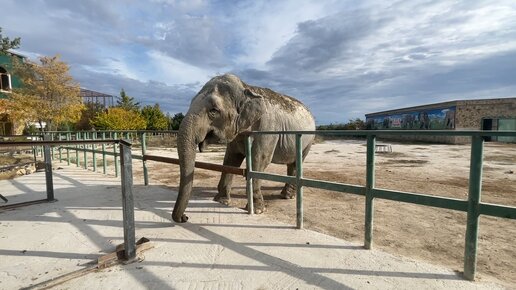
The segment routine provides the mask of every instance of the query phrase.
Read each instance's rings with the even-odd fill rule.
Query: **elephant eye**
[[[209,112],[210,117],[213,117],[211,118],[218,116],[219,112],[220,113],[218,109],[214,108],[212,108]]]

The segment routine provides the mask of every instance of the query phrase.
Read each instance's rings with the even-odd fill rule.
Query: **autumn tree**
[[[15,88],[7,101],[8,113],[13,120],[25,122],[30,121],[37,121],[42,125],[44,121],[48,130],[56,128],[60,123],[67,122],[75,122],[79,120],[82,111],[84,107],[80,95],[80,89],[78,83],[75,82],[69,73],[69,68],[67,64],[59,59],[59,55],[52,57],[43,57],[39,58],[39,64],[24,62],[23,63],[15,61],[14,66],[14,72],[20,79],[23,84],[21,88]]]
[[[128,110],[139,110],[140,104],[140,103],[135,101],[134,97],[131,97],[126,94],[124,89],[121,89],[120,96],[118,98],[116,107],[119,107]]]
[[[0,51],[1,53],[5,53],[10,49],[14,49],[19,48],[20,43],[20,39],[19,37],[15,38],[12,40],[8,37],[4,37],[2,34],[2,29],[0,26]]]
[[[164,113],[161,110],[159,104],[155,104],[154,106],[148,105],[143,107],[141,111],[142,116],[146,119],[147,125],[147,129],[150,130],[163,130],[167,129],[168,125],[168,120]]]
[[[78,122],[74,124],[75,130],[91,130],[93,127],[90,121],[96,117],[99,114],[105,111],[106,110],[103,104],[97,103],[95,102],[85,103],[85,108],[82,112],[81,116]]]
[[[91,124],[95,129],[100,130],[141,130],[146,128],[147,123],[145,119],[138,111],[130,110],[118,107],[112,107],[104,112],[97,114],[97,116],[91,120]]]

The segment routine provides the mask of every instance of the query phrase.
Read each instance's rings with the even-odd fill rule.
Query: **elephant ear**
[[[247,88],[244,90],[244,94],[247,100],[243,103],[238,111],[239,113],[237,117],[236,123],[237,127],[237,132],[240,133],[246,130],[250,127],[261,118],[265,111],[265,107],[264,100],[263,96],[254,92]]]

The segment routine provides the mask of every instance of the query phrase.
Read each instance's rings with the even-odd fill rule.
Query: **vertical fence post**
[[[105,143],[102,143],[102,154],[103,170],[103,174],[106,174],[107,161],[106,158],[106,147]],[[102,140],[105,140],[106,138],[106,133],[104,132],[102,132]]]
[[[373,243],[373,224],[374,202],[374,197],[372,191],[375,186],[375,150],[376,136],[372,135],[367,135],[367,146],[366,169],[366,183],[365,202],[366,200],[365,209],[365,228],[364,247],[367,249],[372,249]]]
[[[467,223],[465,242],[464,274],[466,279],[473,281],[475,278],[477,254],[478,231],[479,225],[479,209],[481,197],[483,151],[484,141],[482,136],[472,136],[470,167],[468,202]]]
[[[59,156],[59,162],[62,163],[62,146],[59,146],[58,150]],[[58,140],[61,141],[61,133],[58,133],[57,136],[58,136]]]
[[[54,146],[52,146],[50,150],[51,150],[51,159],[54,160]],[[54,135],[53,133],[49,133],[50,138],[49,140],[53,141],[54,139]]]
[[[296,142],[296,185],[297,189],[296,204],[296,218],[297,222],[296,224],[298,229],[303,229],[303,189],[302,185],[301,180],[303,176],[303,164],[302,166],[303,158],[303,152],[301,134],[296,134],[295,138]]]
[[[96,144],[92,144],[92,149],[93,167],[93,171],[96,172],[97,170],[97,163],[96,148],[97,145]],[[97,132],[92,132],[92,140],[96,140],[97,138]]]
[[[76,157],[76,167],[79,167],[80,166],[79,157],[79,146],[81,146],[77,144],[75,147],[76,147],[75,153]],[[80,132],[76,132],[76,140],[80,140],[81,136],[81,133]]]
[[[70,146],[71,145],[67,144],[66,155],[67,153],[67,165],[70,165],[70,150],[68,149]],[[66,135],[66,140],[69,141],[71,140],[71,134],[69,131]]]
[[[83,144],[83,155],[84,165],[84,169],[86,169],[88,168],[87,153],[87,145],[85,144]],[[83,140],[87,140],[89,137],[87,132],[83,132]]]
[[[47,193],[47,201],[53,201],[55,200],[54,195],[53,180],[52,171],[52,163],[51,150],[49,145],[44,145],[43,147],[43,151],[45,166],[46,189]],[[44,136],[43,140],[48,141],[52,138],[48,135],[44,135]]]
[[[114,143],[113,145],[114,157],[115,175],[115,177],[118,177],[119,173],[118,155],[117,154],[117,143]],[[117,132],[114,132],[113,135],[113,139],[117,139]]]
[[[253,136],[249,135],[246,138],[246,165],[247,169],[246,180],[246,190],[248,201],[248,212],[251,216],[252,215],[254,214],[254,210],[253,189],[253,180],[250,173],[252,172],[252,137]]]
[[[120,143],[121,163],[122,170],[121,173],[122,200],[123,212],[124,239],[125,259],[128,260],[134,259],[136,255],[135,242],[134,206],[133,194],[132,189],[133,184],[132,171],[131,143],[125,143]]]
[[[144,183],[146,186],[149,184],[148,177],[148,171],[146,163],[146,161],[142,158],[143,167]],[[142,156],[146,154],[146,134],[144,131],[141,135],[141,142],[142,152]]]

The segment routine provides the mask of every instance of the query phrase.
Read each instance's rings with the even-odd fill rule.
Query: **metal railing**
[[[148,141],[156,138],[173,137],[177,136],[177,131],[153,130],[119,130],[117,131],[51,131],[45,132],[51,140],[61,140],[72,141],[91,140],[91,141],[111,139],[121,139],[130,140],[132,144],[141,145],[141,155],[137,154],[132,154],[132,158],[138,160],[142,160],[144,185],[148,185],[148,171],[146,162],[143,158],[147,151]],[[106,147],[107,143],[103,143],[99,149],[95,143],[89,144],[80,144],[78,143],[73,146],[56,146],[51,148],[51,155],[53,160],[58,159],[60,163],[64,161],[69,165],[75,163],[77,167],[81,167],[85,169],[89,169],[89,157],[91,157],[91,167],[94,172],[97,172],[99,167],[97,153],[101,156],[102,161],[101,165],[103,174],[107,174],[108,163],[107,156],[113,156],[114,174],[117,178],[120,174],[120,153],[117,144],[113,144],[112,148]],[[38,156],[43,154],[37,149],[36,153]]]
[[[54,192],[52,170],[52,166],[51,147],[66,145],[108,144],[120,145],[121,183],[123,219],[124,235],[124,254],[126,260],[131,260],[135,258],[136,254],[135,229],[134,220],[134,204],[132,188],[133,184],[132,167],[131,143],[123,140],[112,139],[98,140],[70,140],[52,141],[46,136],[44,141],[6,141],[0,142],[0,147],[32,146],[43,147],[44,162],[45,166],[46,191],[47,197],[43,199],[0,206],[0,211],[19,207],[29,205],[50,202],[56,202]]]
[[[356,131],[300,131],[250,132],[246,139],[246,156],[252,156],[252,136],[270,134],[295,134],[296,152],[296,176],[289,176],[253,171],[252,158],[246,158],[247,174],[247,184],[246,188],[249,206],[249,214],[253,214],[253,196],[252,179],[259,179],[293,184],[297,185],[296,206],[297,228],[303,228],[303,187],[310,187],[360,195],[365,196],[365,224],[364,247],[370,250],[373,246],[374,199],[377,198],[467,212],[467,221],[465,241],[464,268],[464,277],[469,280],[474,280],[476,271],[477,247],[479,220],[480,214],[485,215],[512,219],[516,219],[516,207],[485,203],[481,202],[482,168],[484,137],[491,136],[516,136],[516,131],[470,131],[402,130],[393,131],[360,130]],[[375,184],[375,151],[376,137],[386,135],[419,135],[462,136],[471,137],[471,152],[468,200],[464,200],[430,195],[377,188]],[[366,186],[332,182],[303,178],[302,153],[302,134],[341,136],[365,136],[367,141],[366,166]]]
[[[471,131],[395,130],[354,130],[352,131],[287,131],[249,132],[246,141],[246,156],[252,156],[252,144],[253,136],[268,134],[288,134],[295,135],[296,151],[296,176],[290,176],[254,171],[252,162],[252,158],[246,158],[246,169],[234,167],[201,162],[196,162],[195,167],[211,170],[246,176],[246,189],[249,214],[253,214],[253,178],[293,184],[297,185],[296,202],[296,228],[303,228],[303,187],[310,187],[365,196],[365,224],[364,245],[365,249],[372,249],[373,243],[374,198],[384,199],[466,212],[467,216],[464,262],[464,277],[469,280],[474,280],[476,271],[477,247],[479,220],[480,214],[485,215],[512,219],[516,219],[516,207],[481,202],[482,169],[484,138],[491,136],[516,136],[516,131]],[[465,136],[471,138],[471,149],[469,187],[469,192],[467,200],[377,188],[375,184],[375,150],[377,137],[387,135]],[[367,142],[366,161],[366,182],[365,186],[309,179],[303,177],[302,154],[302,136],[307,134],[316,135],[365,137]],[[148,185],[148,171],[145,162],[149,160],[174,164],[179,164],[178,159],[151,155],[146,155],[146,135],[149,131],[134,131],[142,146],[142,155],[132,155],[130,149],[117,153],[115,140],[104,140],[106,135],[102,135],[102,140],[93,140],[59,141],[47,142],[47,145],[60,145],[59,150],[67,150],[67,160],[70,165],[69,150],[75,150],[78,167],[78,151],[84,152],[84,160],[83,164],[87,164],[86,156],[87,152],[102,154],[105,165],[105,155],[114,156],[116,165],[118,156],[123,155],[124,162],[122,174],[122,184],[130,178],[131,185],[133,176],[129,174],[127,160],[140,159],[143,163],[145,185]],[[113,152],[108,152],[104,146],[99,150],[76,147],[61,147],[65,145],[104,144],[114,142]],[[117,138],[121,135],[128,137],[130,132],[111,132],[109,136]],[[66,136],[70,136],[71,132],[58,132]],[[62,160],[61,151],[58,159]],[[178,134],[174,130],[171,134]]]

